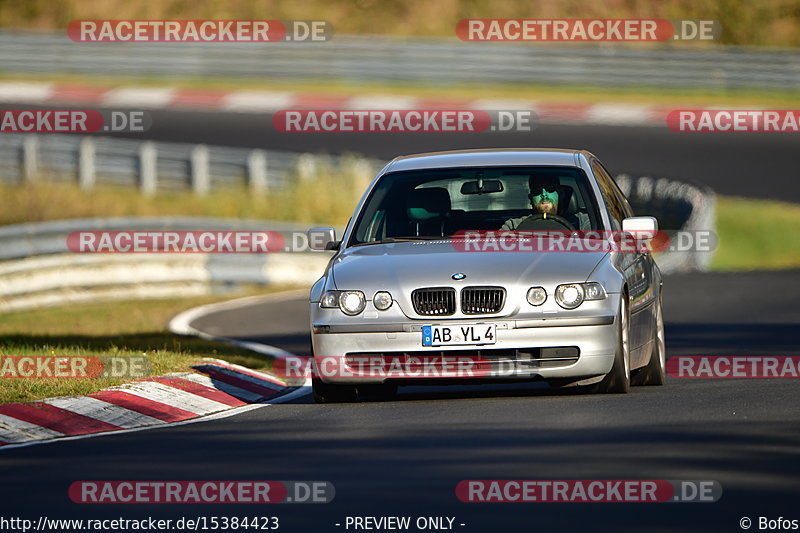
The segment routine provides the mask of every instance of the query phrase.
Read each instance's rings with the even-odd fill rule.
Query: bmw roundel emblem
[[[456,273],[451,276],[453,280],[462,280],[466,278],[466,275],[463,273],[458,272],[460,273]]]

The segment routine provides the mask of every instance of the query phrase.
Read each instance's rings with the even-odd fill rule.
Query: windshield
[[[353,245],[402,240],[442,239],[466,231],[527,230],[602,230],[596,202],[585,173],[578,167],[501,167],[434,169],[389,173],[383,176],[373,189],[360,214],[349,244]]]

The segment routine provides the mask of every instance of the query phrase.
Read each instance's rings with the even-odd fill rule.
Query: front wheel
[[[614,363],[611,370],[602,381],[595,385],[594,392],[599,393],[627,393],[630,389],[630,363],[629,340],[629,314],[628,309],[627,294],[623,293],[621,295],[620,308],[617,319],[618,327],[618,338],[615,353]]]
[[[342,385],[325,383],[320,379],[316,377],[312,377],[312,387],[313,397],[316,403],[322,404],[331,403],[345,403],[357,401],[357,391],[355,386],[349,385]]]
[[[647,366],[641,369],[634,379],[634,385],[652,385],[661,386],[666,384],[666,374],[665,337],[662,307],[660,301],[657,305],[655,329],[652,342],[652,350],[649,362]]]

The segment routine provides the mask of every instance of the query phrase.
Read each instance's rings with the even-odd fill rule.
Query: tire
[[[391,400],[396,396],[398,388],[397,383],[385,382],[386,383],[371,385],[360,385],[356,387],[359,395],[369,396],[382,401]]]
[[[322,380],[316,377],[312,377],[312,387],[313,397],[316,403],[320,404],[335,403],[344,403],[355,402],[357,399],[357,391],[355,386],[351,385],[340,385],[324,383]]]
[[[652,342],[653,346],[649,363],[646,367],[642,368],[634,378],[634,385],[664,386],[666,383],[665,336],[664,332],[663,313],[662,306],[659,300],[656,313],[656,321],[654,337]]]
[[[629,313],[626,293],[621,293],[620,309],[617,322],[619,324],[617,346],[615,353],[614,363],[611,370],[602,381],[595,385],[594,390],[595,393],[625,393],[629,392],[631,383],[630,378],[629,326]]]

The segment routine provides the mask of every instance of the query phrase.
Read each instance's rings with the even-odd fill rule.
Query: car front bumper
[[[612,368],[618,337],[614,315],[606,313],[592,316],[580,316],[518,320],[508,319],[440,320],[385,323],[357,323],[330,325],[320,320],[312,322],[312,341],[316,375],[327,383],[380,383],[390,380],[402,384],[406,382],[481,380],[555,380],[578,381],[607,374]],[[496,324],[496,343],[491,345],[422,347],[422,326],[431,324],[453,325],[476,324]],[[556,357],[568,353],[570,357]]]

